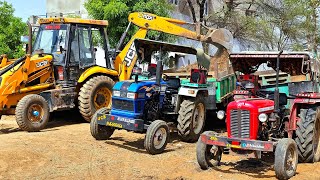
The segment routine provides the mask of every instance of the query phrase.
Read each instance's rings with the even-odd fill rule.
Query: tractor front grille
[[[123,110],[130,111],[134,111],[134,106],[133,101],[122,100],[118,99],[113,99],[112,101],[112,105],[114,109]]]
[[[231,110],[230,119],[230,125],[231,135],[232,137],[245,138],[249,138],[250,136],[250,111],[246,110]]]

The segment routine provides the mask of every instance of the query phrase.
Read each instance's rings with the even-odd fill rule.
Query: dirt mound
[[[209,72],[214,72],[215,70],[214,66],[216,61],[218,62],[218,66],[219,72],[227,71],[229,61],[229,54],[227,50],[225,49],[222,50],[214,55],[211,59],[210,64]],[[193,69],[198,68],[198,64],[196,63],[192,64],[190,64],[190,65],[179,68],[176,72],[190,72],[192,68]]]

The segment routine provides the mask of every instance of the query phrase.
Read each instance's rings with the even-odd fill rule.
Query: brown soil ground
[[[266,157],[261,161],[250,159],[245,156],[237,156],[233,154],[223,156],[222,161],[222,165],[214,169],[202,171],[196,163],[195,144],[180,142],[174,133],[164,153],[159,155],[151,155],[147,154],[143,147],[144,135],[132,133],[121,130],[114,133],[111,140],[105,141],[98,141],[94,140],[89,131],[89,124],[63,120],[50,122],[47,129],[40,132],[32,133],[23,132],[19,130],[13,116],[4,116],[0,122],[0,179],[152,179],[174,179],[178,180],[187,179],[228,179],[232,180],[255,179],[276,179],[272,165],[272,157]],[[297,174],[293,179],[320,179],[320,163],[313,164],[299,164]]]

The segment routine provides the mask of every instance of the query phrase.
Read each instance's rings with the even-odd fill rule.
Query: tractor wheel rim
[[[205,158],[207,162],[210,162],[214,157],[214,153],[213,146],[211,145],[207,145],[206,150],[205,154],[206,152]]]
[[[287,174],[291,174],[295,172],[296,164],[296,157],[297,159],[295,148],[292,146],[290,146],[286,155],[286,162],[285,167]]]
[[[193,130],[195,134],[199,134],[201,132],[204,122],[204,115],[205,117],[204,110],[204,105],[201,103],[197,104],[197,105],[193,115]]]
[[[28,120],[31,122],[41,122],[41,121],[43,117],[44,111],[41,105],[37,104],[35,104],[31,105],[28,109]]]
[[[162,148],[166,141],[167,137],[167,132],[165,128],[159,128],[156,132],[153,139],[154,141],[154,146],[157,150],[158,149]]]
[[[206,155],[205,157],[207,162],[220,161],[221,157],[221,153],[220,155],[219,150],[217,146],[213,145],[207,145],[206,150]]]
[[[110,90],[106,87],[102,87],[98,89],[94,97],[94,104],[97,110],[98,109],[99,109],[103,107],[107,107],[110,108],[111,106],[111,98],[112,94]]]
[[[314,132],[315,132],[313,140],[313,147],[314,157],[319,157],[320,155],[320,119],[316,119],[315,123]]]

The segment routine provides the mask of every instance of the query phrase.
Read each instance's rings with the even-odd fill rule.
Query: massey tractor
[[[207,169],[211,166],[216,166],[220,163],[223,152],[229,150],[240,153],[249,153],[253,152],[257,158],[261,158],[262,152],[267,153],[274,153],[275,160],[274,167],[276,177],[280,179],[288,179],[295,175],[298,162],[315,162],[320,160],[320,145],[319,141],[320,129],[319,111],[318,107],[320,102],[319,83],[319,62],[311,58],[307,52],[297,52],[279,53],[267,52],[262,53],[252,52],[244,52],[246,53],[231,54],[230,59],[233,67],[236,72],[238,81],[238,89],[233,92],[236,96],[236,100],[228,104],[226,115],[227,137],[223,137],[212,131],[207,131],[202,134],[198,140],[196,153],[198,163],[202,169]],[[267,73],[261,73],[261,70],[267,70]]]
[[[155,52],[159,52],[159,58],[157,62],[155,77],[152,72],[145,72],[134,75],[134,80],[122,81],[116,83],[113,88],[112,107],[110,113],[106,107],[98,110],[91,120],[91,133],[94,138],[98,140],[105,140],[109,138],[117,128],[135,132],[146,133],[144,144],[147,151],[151,154],[157,154],[163,152],[169,139],[169,126],[176,128],[182,140],[189,142],[196,142],[203,130],[205,123],[207,110],[216,110],[221,104],[225,104],[231,97],[231,93],[235,86],[235,77],[233,74],[219,79],[211,78],[207,78],[208,74],[204,68],[209,69],[210,61],[210,57],[200,50],[185,46],[177,45],[156,41],[136,39],[135,46],[140,55],[139,59],[149,63],[151,62],[151,55]],[[191,54],[197,58],[199,69],[193,69],[189,79],[181,79],[163,74],[162,56],[163,52],[177,52]],[[229,87],[234,87],[226,93],[224,93]],[[147,79],[140,76],[147,76]],[[149,67],[149,70],[155,68]]]

